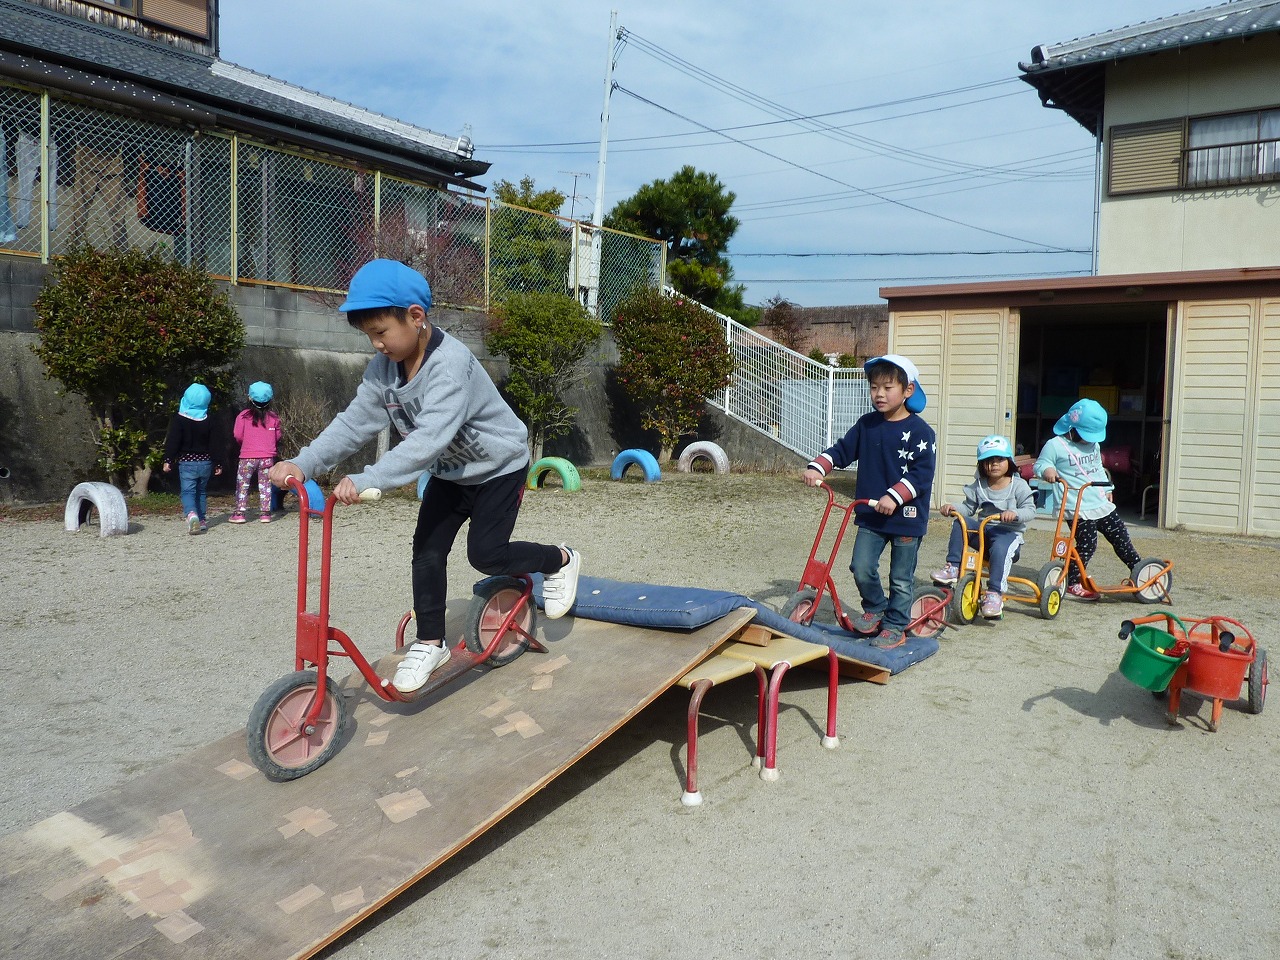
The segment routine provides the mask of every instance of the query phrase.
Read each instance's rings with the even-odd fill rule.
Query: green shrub
[[[193,380],[206,384],[216,396],[227,391],[245,339],[244,326],[225,296],[202,270],[178,264],[158,250],[100,250],[81,243],[60,259],[34,303],[39,342],[32,347],[51,377],[85,401],[97,426],[98,464],[114,484],[130,490],[160,461],[168,421],[182,392]]]
[[[668,297],[653,289],[638,289],[619,304],[614,319],[614,335],[620,358],[616,371],[619,384],[641,412],[641,426],[658,432],[662,446],[658,461],[666,463],[681,436],[695,431],[707,398],[727,385],[734,368],[733,358],[728,350],[721,321],[695,303],[680,296]]]

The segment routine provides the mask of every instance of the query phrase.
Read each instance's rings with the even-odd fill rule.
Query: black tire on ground
[[[270,779],[282,781],[300,778],[326,763],[339,748],[347,719],[343,699],[332,684],[326,684],[325,703],[312,732],[304,733],[297,725],[311,707],[317,688],[317,675],[314,669],[285,674],[264,691],[251,711],[246,732],[247,749],[251,760]]]
[[[1042,595],[1055,584],[1061,591],[1065,591],[1066,587],[1065,579],[1062,577],[1063,565],[1061,561],[1050,561],[1041,567],[1037,575],[1037,583]]]
[[[811,623],[816,612],[816,591],[811,588],[801,588],[784,604],[780,611],[780,615],[793,622],[807,625]]]
[[[978,580],[974,573],[969,573],[960,578],[953,588],[953,594],[951,604],[951,616],[953,621],[959,624],[971,624],[976,619],[980,601]]]
[[[1143,558],[1138,561],[1131,570],[1131,578],[1135,587],[1141,587],[1150,581],[1149,585],[1136,591],[1135,596],[1139,602],[1150,604],[1167,602],[1171,596],[1173,581],[1172,568],[1160,574],[1168,564],[1163,560],[1151,558]]]
[[[1062,592],[1060,587],[1055,586],[1041,590],[1039,607],[1040,615],[1047,620],[1056,618],[1061,609],[1062,599]]]
[[[472,653],[483,653],[512,609],[522,601],[524,581],[511,577],[492,577],[478,583],[468,611],[463,641]],[[518,626],[532,636],[536,628],[536,607],[531,597],[523,605],[510,631],[484,663],[496,667],[511,663],[529,648],[529,641],[513,628]]]
[[[1251,665],[1247,683],[1249,712],[1253,714],[1262,714],[1265,702],[1266,688],[1268,684],[1268,663],[1265,649],[1257,648],[1254,663]]]
[[[919,638],[929,638],[938,636],[947,626],[947,593],[942,589],[934,586],[916,587],[908,621],[913,624],[908,631],[909,636]]]

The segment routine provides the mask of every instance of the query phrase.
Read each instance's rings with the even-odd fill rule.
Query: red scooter
[[[298,779],[323,765],[338,751],[348,719],[343,697],[334,687],[327,671],[330,657],[348,657],[380,698],[389,702],[411,703],[437,690],[478,665],[502,666],[530,649],[545,653],[547,649],[535,638],[536,606],[531,600],[533,582],[528,575],[490,577],[479,582],[467,616],[463,640],[452,649],[450,658],[421,689],[404,694],[377,673],[347,634],[330,624],[330,574],[333,513],[337,500],[328,496],[322,516],[318,612],[307,610],[309,524],[300,521],[295,655],[295,670],[268,686],[252,709],[246,733],[249,757],[264,774],[275,780]],[[309,516],[308,494],[304,485],[291,478],[288,484],[300,500],[300,518]],[[405,647],[405,631],[413,616],[411,611],[402,617],[396,630],[395,650]],[[380,490],[365,490],[360,498],[370,502],[381,498]]]

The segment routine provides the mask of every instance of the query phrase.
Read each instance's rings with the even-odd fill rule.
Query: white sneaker
[[[421,688],[437,668],[449,660],[450,652],[446,645],[439,645],[423,642],[414,642],[397,669],[392,682],[396,689],[403,693],[411,693]]]
[[[560,545],[569,555],[569,561],[557,573],[545,575],[543,587],[544,609],[548,619],[558,619],[569,612],[575,601],[581,561],[580,554],[564,545]]]

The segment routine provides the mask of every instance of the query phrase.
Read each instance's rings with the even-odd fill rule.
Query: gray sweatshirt
[[[983,476],[977,473],[974,482],[963,487],[964,502],[952,507],[968,519],[976,518],[983,504],[990,504],[1001,512],[1012,510],[1017,512],[1018,520],[1012,523],[995,521],[986,529],[996,526],[1020,533],[1025,532],[1028,523],[1036,514],[1033,492],[1027,482],[1017,475],[1013,476],[1009,485],[997,491],[988,486]]]
[[[422,366],[408,383],[399,383],[398,366],[380,353],[371,359],[353,401],[307,446],[291,459],[309,478],[326,471],[373,439],[389,421],[403,439],[376,462],[350,477],[359,492],[369,488],[391,489],[417,482],[423,472],[464,485],[473,485],[521,469],[529,460],[526,427],[505,402],[481,364],[466,346],[440,329],[434,327]]]

